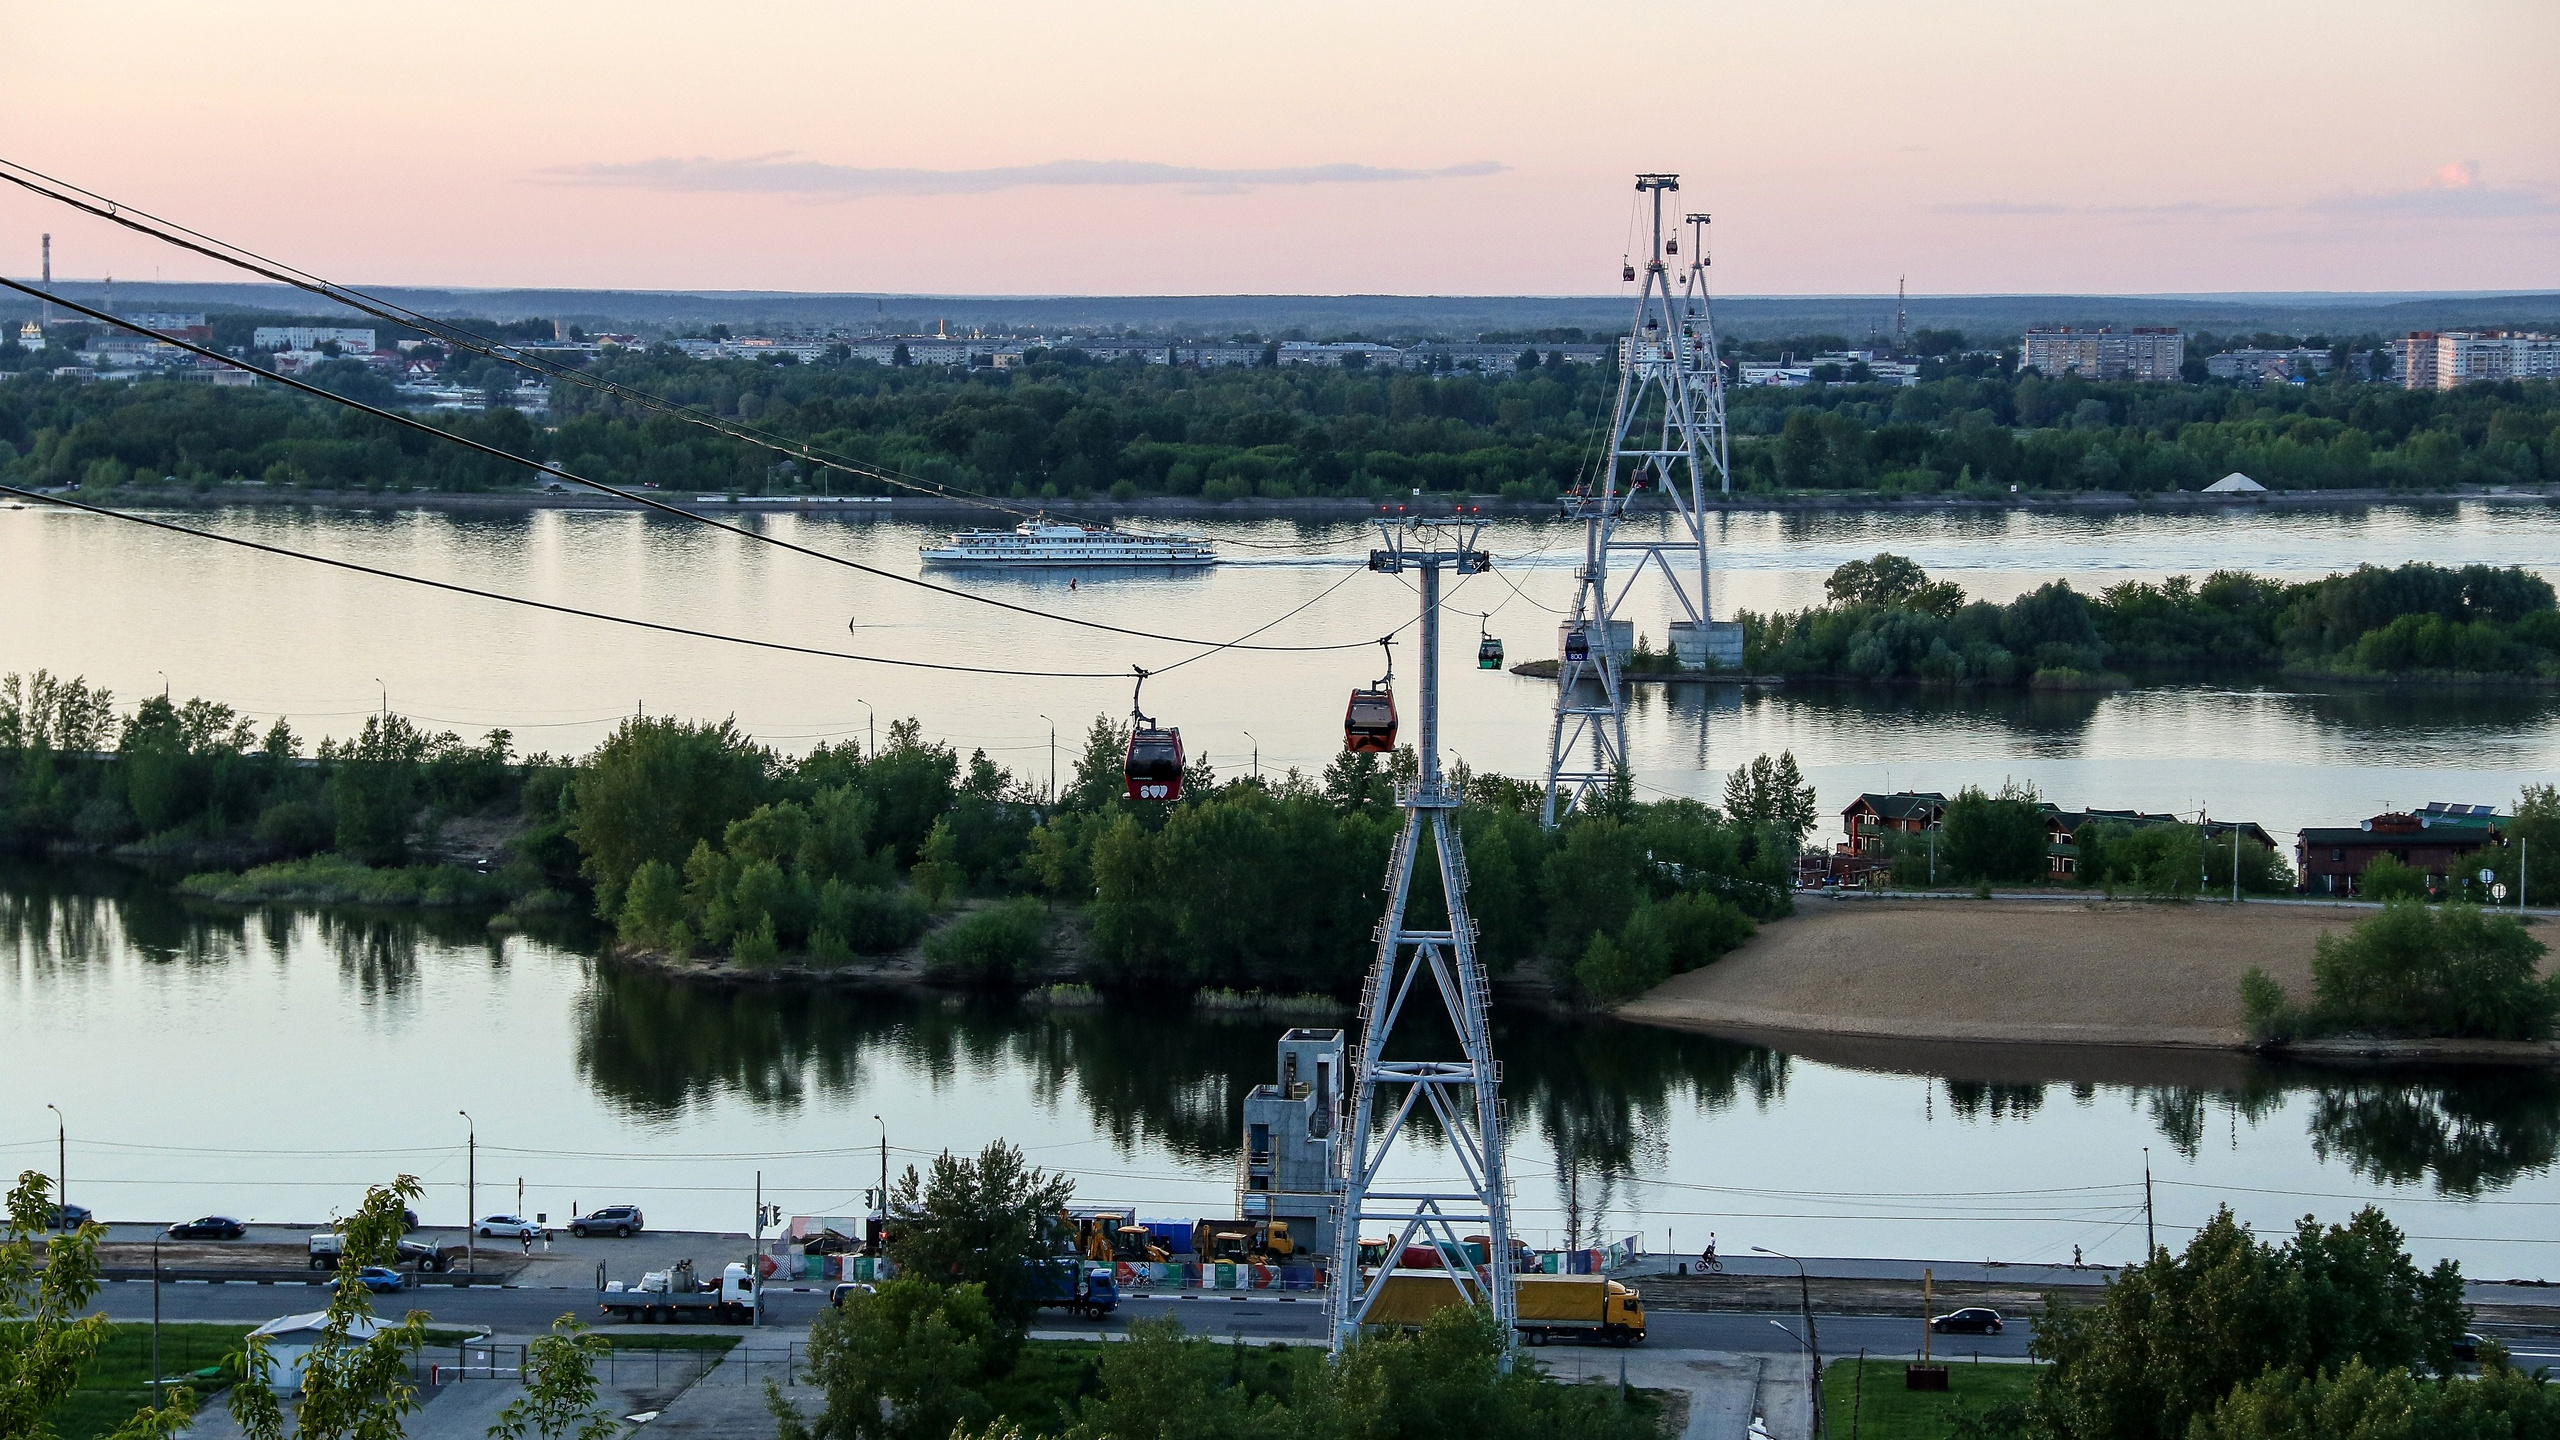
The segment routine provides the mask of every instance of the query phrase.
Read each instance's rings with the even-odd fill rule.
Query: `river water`
[[[1079,1177],[1080,1194],[1178,1216],[1230,1206],[1240,1091],[1269,1076],[1277,1021],[974,1007],[878,996],[696,991],[598,965],[575,933],[493,938],[473,920],[195,911],[121,871],[0,874],[0,1161],[50,1168],[55,1102],[71,1129],[72,1195],[108,1215],[317,1219],[394,1170],[423,1176],[436,1214],[462,1213],[464,1109],[482,1138],[482,1205],[550,1211],[632,1199],[659,1224],[743,1228],[756,1174],[792,1213],[845,1213],[876,1174],[879,1115],[896,1162],[1005,1135]],[[2146,1148],[2165,1241],[2225,1203],[2262,1227],[2382,1200],[2426,1255],[2454,1255],[2475,1275],[2560,1277],[2560,1081],[2539,1072],[2334,1072],[2214,1056],[1846,1045],[1801,1054],[1609,1023],[1500,1018],[1521,1228],[1534,1239],[1642,1234],[1650,1245],[1902,1256],[2123,1259],[2138,1252]],[[1095,713],[1126,713],[1126,681],[978,677],[778,654],[540,614],[60,512],[0,510],[0,669],[83,674],[129,697],[167,686],[340,735],[382,703],[467,734],[505,725],[524,749],[580,752],[631,711],[724,715],[791,752],[905,715],[1036,780]],[[2524,781],[2560,782],[2560,703],[2547,696],[2170,687],[2106,697],[1693,689],[1645,695],[1630,723],[1639,781],[1651,792],[1714,797],[1728,765],[1792,747],[1833,814],[1860,790],[2028,780],[2064,804],[2210,811],[2284,832],[2432,800],[2508,802]],[[471,516],[243,508],[171,517],[243,537],[564,604],[822,649],[1035,671],[1162,669],[1197,648],[1104,635],[938,596],[666,520],[593,510]],[[1717,611],[1811,604],[1833,565],[1890,548],[1994,601],[2057,577],[2089,587],[2229,567],[2293,577],[2413,559],[2554,567],[2560,511],[2477,504],[2184,517],[1737,515],[1719,521]],[[1360,642],[1411,618],[1412,592],[1360,568],[1370,537],[1358,525],[1242,519],[1205,525],[1238,559],[1205,574],[964,578],[958,585],[1043,609],[1182,637],[1234,638],[1304,606],[1260,638],[1277,643]],[[1533,774],[1543,762],[1550,686],[1469,666],[1479,610],[1518,658],[1549,653],[1579,537],[1552,521],[1504,521],[1487,532],[1498,570],[1453,589],[1445,653],[1447,746],[1479,768]],[[1342,695],[1377,672],[1375,649],[1217,653],[1150,681],[1146,702],[1222,770],[1321,766],[1335,750]],[[745,523],[909,575],[923,524],[772,516]],[[1640,595],[1638,625],[1659,640],[1668,602]]]
[[[632,711],[728,716],[785,751],[864,734],[898,716],[1045,782],[1053,720],[1065,756],[1094,715],[1128,713],[1127,679],[1030,679],[918,670],[776,653],[534,612],[62,511],[0,510],[0,669],[83,674],[129,698],[163,688],[222,699],[261,719],[288,714],[305,737],[348,733],[382,703],[468,735],[504,725],[524,750],[583,751]],[[1322,766],[1338,749],[1343,698],[1381,669],[1372,639],[1415,618],[1409,585],[1360,568],[1375,534],[1356,523],[1234,519],[1193,526],[1221,539],[1233,563],[1183,574],[947,576],[955,587],[1055,613],[1186,638],[1233,639],[1282,619],[1256,643],[1353,647],[1308,651],[1201,650],[1101,633],[931,593],[663,517],[577,509],[491,515],[244,507],[171,517],[259,541],[535,599],[740,636],[900,659],[1124,677],[1132,664],[1159,671],[1144,699],[1219,771]],[[2173,686],[2113,695],[1954,696],[1915,691],[1640,689],[1629,729],[1638,782],[1651,794],[1719,795],[1724,769],[1764,752],[1793,749],[1832,817],[1861,790],[2030,781],[2065,806],[2196,812],[2259,822],[2276,835],[2433,801],[2507,804],[2523,781],[2560,781],[2560,695],[2520,692],[2455,695],[2283,686]],[[2560,507],[2473,502],[2440,506],[2166,515],[1751,513],[1718,518],[1715,613],[1813,604],[1838,563],[1889,548],[1993,601],[2062,577],[2083,588],[2233,567],[2295,578],[2416,559],[2522,565],[2560,575]],[[1542,774],[1553,685],[1471,665],[1479,623],[1505,639],[1513,660],[1553,654],[1556,610],[1569,602],[1580,531],[1549,519],[1505,519],[1486,531],[1497,570],[1451,584],[1443,642],[1445,747],[1480,770]],[[924,523],[784,515],[740,521],[813,548],[913,576]],[[1674,612],[1656,580],[1629,610],[1658,645]],[[1397,664],[1410,682],[1415,660],[1409,630]]]
[[[706,989],[597,963],[574,935],[492,937],[475,920],[195,909],[126,871],[0,869],[0,1164],[54,1168],[53,1102],[67,1121],[72,1196],[111,1218],[162,1218],[210,1212],[297,1223],[352,1205],[367,1180],[418,1174],[432,1220],[465,1214],[465,1109],[479,1138],[480,1207],[546,1213],[636,1201],[660,1227],[746,1228],[756,1181],[791,1214],[854,1214],[878,1170],[882,1119],[895,1166],[1004,1136],[1077,1179],[1079,1196],[1185,1219],[1230,1208],[1242,1091],[1271,1078],[1278,1021],[1112,1010],[1047,1011],[855,993]],[[2175,1242],[2223,1202],[2264,1230],[2381,1202],[2424,1256],[2452,1255],[2475,1277],[2560,1278],[2560,1077],[2546,1071],[2361,1071],[2269,1066],[2240,1056],[1846,1044],[1814,1055],[1608,1022],[1498,1013],[1518,1228],[1542,1244],[1574,1232],[1695,1250],[1713,1230],[1726,1250],[1953,1259],[2121,1261],[2139,1255],[2146,1157],[2163,1241]],[[1402,1179],[1448,1163],[1427,1137]]]

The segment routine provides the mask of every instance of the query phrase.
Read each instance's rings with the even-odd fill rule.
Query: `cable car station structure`
[[[1573,608],[1563,625],[1542,821],[1551,827],[1590,792],[1630,767],[1626,741],[1626,678],[1634,621],[1618,615],[1649,565],[1659,569],[1685,618],[1670,623],[1669,647],[1683,669],[1740,668],[1741,627],[1711,621],[1705,509],[1709,490],[1729,494],[1731,483],[1722,377],[1708,304],[1706,213],[1682,216],[1692,231],[1690,258],[1675,293],[1679,235],[1665,232],[1664,199],[1679,190],[1676,174],[1644,174],[1635,180],[1637,194],[1650,200],[1651,238],[1629,334],[1622,344],[1609,461],[1590,484],[1565,497],[1563,514],[1587,525]],[[1650,488],[1669,502],[1668,534],[1656,538],[1619,538],[1631,501]],[[1626,281],[1640,278],[1631,257],[1622,271]],[[1632,561],[1613,574],[1613,558]]]
[[[1498,1068],[1491,1048],[1488,984],[1466,900],[1467,877],[1456,819],[1460,796],[1441,771],[1438,716],[1441,573],[1480,574],[1491,562],[1477,545],[1482,522],[1460,518],[1379,520],[1384,547],[1370,552],[1369,569],[1388,574],[1416,573],[1419,578],[1421,695],[1416,777],[1397,791],[1404,817],[1387,874],[1387,905],[1359,1005],[1359,1040],[1349,1085],[1352,1114],[1335,1159],[1341,1195],[1330,1324],[1336,1352],[1356,1338],[1387,1277],[1408,1245],[1419,1243],[1462,1258],[1467,1234],[1487,1236],[1486,1264],[1478,1274],[1505,1337],[1513,1334],[1514,1311]],[[1404,1182],[1387,1175],[1390,1160],[1409,1152],[1412,1121],[1425,1108],[1446,1139],[1448,1155],[1430,1164],[1459,1170],[1458,1182]],[[1461,1054],[1447,1060],[1388,1054],[1401,1025],[1435,1006],[1444,1012]],[[1427,860],[1436,867],[1446,911],[1436,924],[1416,924],[1410,910],[1417,868]],[[1371,1224],[1395,1229],[1385,1263],[1372,1275],[1357,1262],[1358,1240]],[[1469,1273],[1461,1263],[1441,1272],[1467,1301]]]

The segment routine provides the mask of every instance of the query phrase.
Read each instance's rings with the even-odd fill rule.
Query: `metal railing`
[[[599,1382],[612,1389],[681,1388],[700,1382],[751,1387],[767,1382],[794,1388],[801,1379],[807,1356],[803,1345],[792,1343],[779,1347],[736,1346],[727,1350],[617,1347],[595,1358],[594,1369]],[[413,1382],[425,1386],[496,1381],[520,1383],[530,1348],[528,1344],[466,1341],[425,1347],[412,1363]]]

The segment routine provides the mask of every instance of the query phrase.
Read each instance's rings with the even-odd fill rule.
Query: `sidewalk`
[[[1623,1363],[1626,1382],[1636,1388],[1686,1392],[1690,1402],[1681,1440],[1742,1440],[1754,1416],[1763,1418],[1773,1440],[1809,1440],[1812,1424],[1805,1359],[1800,1355],[1750,1356],[1703,1350],[1603,1350],[1572,1347],[1521,1351],[1560,1380],[1617,1383]]]

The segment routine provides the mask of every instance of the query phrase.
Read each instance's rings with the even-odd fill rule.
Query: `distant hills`
[[[593,330],[684,331],[725,324],[735,331],[849,328],[859,332],[930,333],[938,323],[960,332],[1034,333],[1111,327],[1217,336],[1299,330],[1316,339],[1344,336],[1471,339],[1482,333],[1575,328],[1606,335],[1625,326],[1633,301],[1613,296],[935,296],[736,291],[636,291],[545,289],[446,289],[385,285],[373,293],[433,316],[501,320],[555,318]],[[2484,327],[2560,328],[2560,292],[2303,293],[1915,296],[1907,303],[1911,328],[1961,329],[1977,342],[2016,336],[2031,325],[2167,325],[2219,333],[2354,334]],[[1831,333],[1855,341],[1892,331],[1894,296],[1738,296],[1715,300],[1718,332],[1740,339]],[[256,312],[321,319],[345,314],[286,287],[264,284],[123,284],[116,285],[116,309]],[[95,305],[105,289],[99,281],[58,281],[59,293]],[[0,301],[0,318],[23,319],[34,304],[15,294]]]

